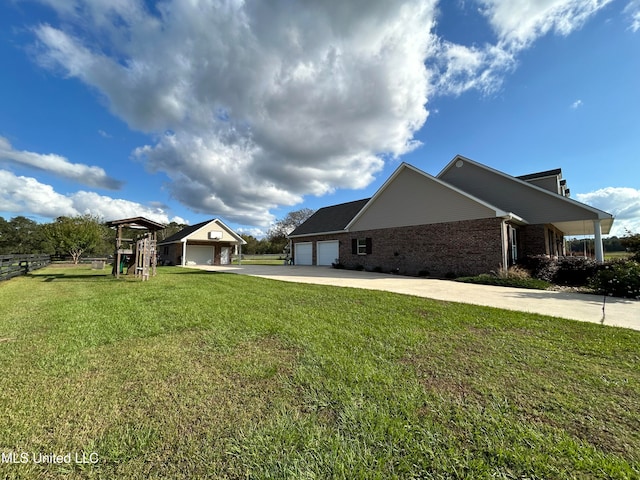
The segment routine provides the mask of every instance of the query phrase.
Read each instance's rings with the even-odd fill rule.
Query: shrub
[[[529,256],[523,259],[521,263],[521,266],[528,270],[532,277],[551,283],[554,281],[554,278],[559,267],[557,261],[545,255],[538,255],[536,256]]]
[[[515,265],[511,267],[506,271],[502,270],[494,274],[500,278],[517,279],[528,279],[532,277],[529,271],[519,266]]]
[[[503,275],[501,276],[493,274],[481,274],[481,275],[470,277],[460,277],[455,280],[466,283],[469,283],[521,288],[545,290],[549,288],[551,284],[545,281],[533,278]]]
[[[521,263],[521,266],[525,268],[530,272],[532,277],[552,283],[571,286],[584,286],[589,285],[590,279],[595,275],[600,265],[594,260],[582,257],[562,257],[557,259],[544,255],[526,257]]]
[[[599,265],[595,260],[582,257],[563,257],[557,261],[558,268],[553,278],[553,282],[560,285],[577,286],[584,286],[588,285],[591,278],[595,275],[598,270]]]
[[[616,260],[603,265],[598,270],[591,282],[591,287],[601,294],[619,297],[640,299],[640,263],[632,260]]]

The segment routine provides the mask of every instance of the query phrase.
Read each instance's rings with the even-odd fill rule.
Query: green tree
[[[627,230],[626,235],[620,239],[622,244],[626,249],[628,251],[632,253],[632,259],[636,261],[640,262],[640,234],[634,234]]]
[[[74,264],[77,264],[80,258],[84,253],[88,253],[97,247],[101,246],[103,240],[108,234],[106,227],[97,218],[90,215],[73,217],[59,217],[52,223],[47,225],[46,234],[56,248],[58,252],[67,254],[72,257]]]
[[[30,219],[23,216],[17,216],[8,221],[0,216],[0,254],[20,254],[43,253],[53,253],[53,249],[44,234],[44,226]]]
[[[240,235],[247,243],[242,246],[242,250],[243,254],[247,254],[249,255],[257,253],[258,246],[260,241],[253,236],[248,234],[242,234]]]
[[[10,238],[12,234],[12,230],[10,224],[4,218],[0,216],[0,254],[11,254],[10,242]]]
[[[162,241],[186,227],[186,225],[175,222],[170,222],[164,229],[158,232],[158,241]]]
[[[267,240],[270,244],[271,253],[282,253],[288,242],[287,236],[296,228],[309,218],[315,211],[306,207],[300,210],[290,212],[282,219],[276,221],[267,234]]]

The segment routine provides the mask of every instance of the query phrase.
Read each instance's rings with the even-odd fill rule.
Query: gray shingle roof
[[[184,228],[178,232],[170,236],[158,243],[159,245],[164,244],[180,242],[184,238],[209,223],[215,219],[211,219],[197,224],[192,226],[189,226]]]
[[[307,235],[317,233],[333,232],[343,230],[365,205],[369,200],[369,198],[359,200],[321,208],[293,231],[289,236]]]

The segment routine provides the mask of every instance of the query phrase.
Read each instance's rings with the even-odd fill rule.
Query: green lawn
[[[243,259],[241,261],[241,265],[283,265],[284,259],[282,254],[263,254],[259,255],[243,255]],[[232,264],[237,265],[238,263],[238,258],[234,257]]]
[[[640,332],[375,291],[288,283],[252,277],[164,267],[149,282],[119,279],[83,267],[44,269],[0,284],[0,451],[0,478],[230,478],[353,479],[470,478],[565,479],[640,478]],[[71,463],[33,463],[33,455],[71,454]],[[24,452],[27,463],[7,463],[12,453],[17,461]],[[92,459],[97,463],[75,463],[76,456]]]

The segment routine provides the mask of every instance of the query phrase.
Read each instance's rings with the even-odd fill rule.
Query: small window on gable
[[[359,255],[366,255],[372,253],[372,238],[360,238],[358,239],[352,239],[352,253]]]

